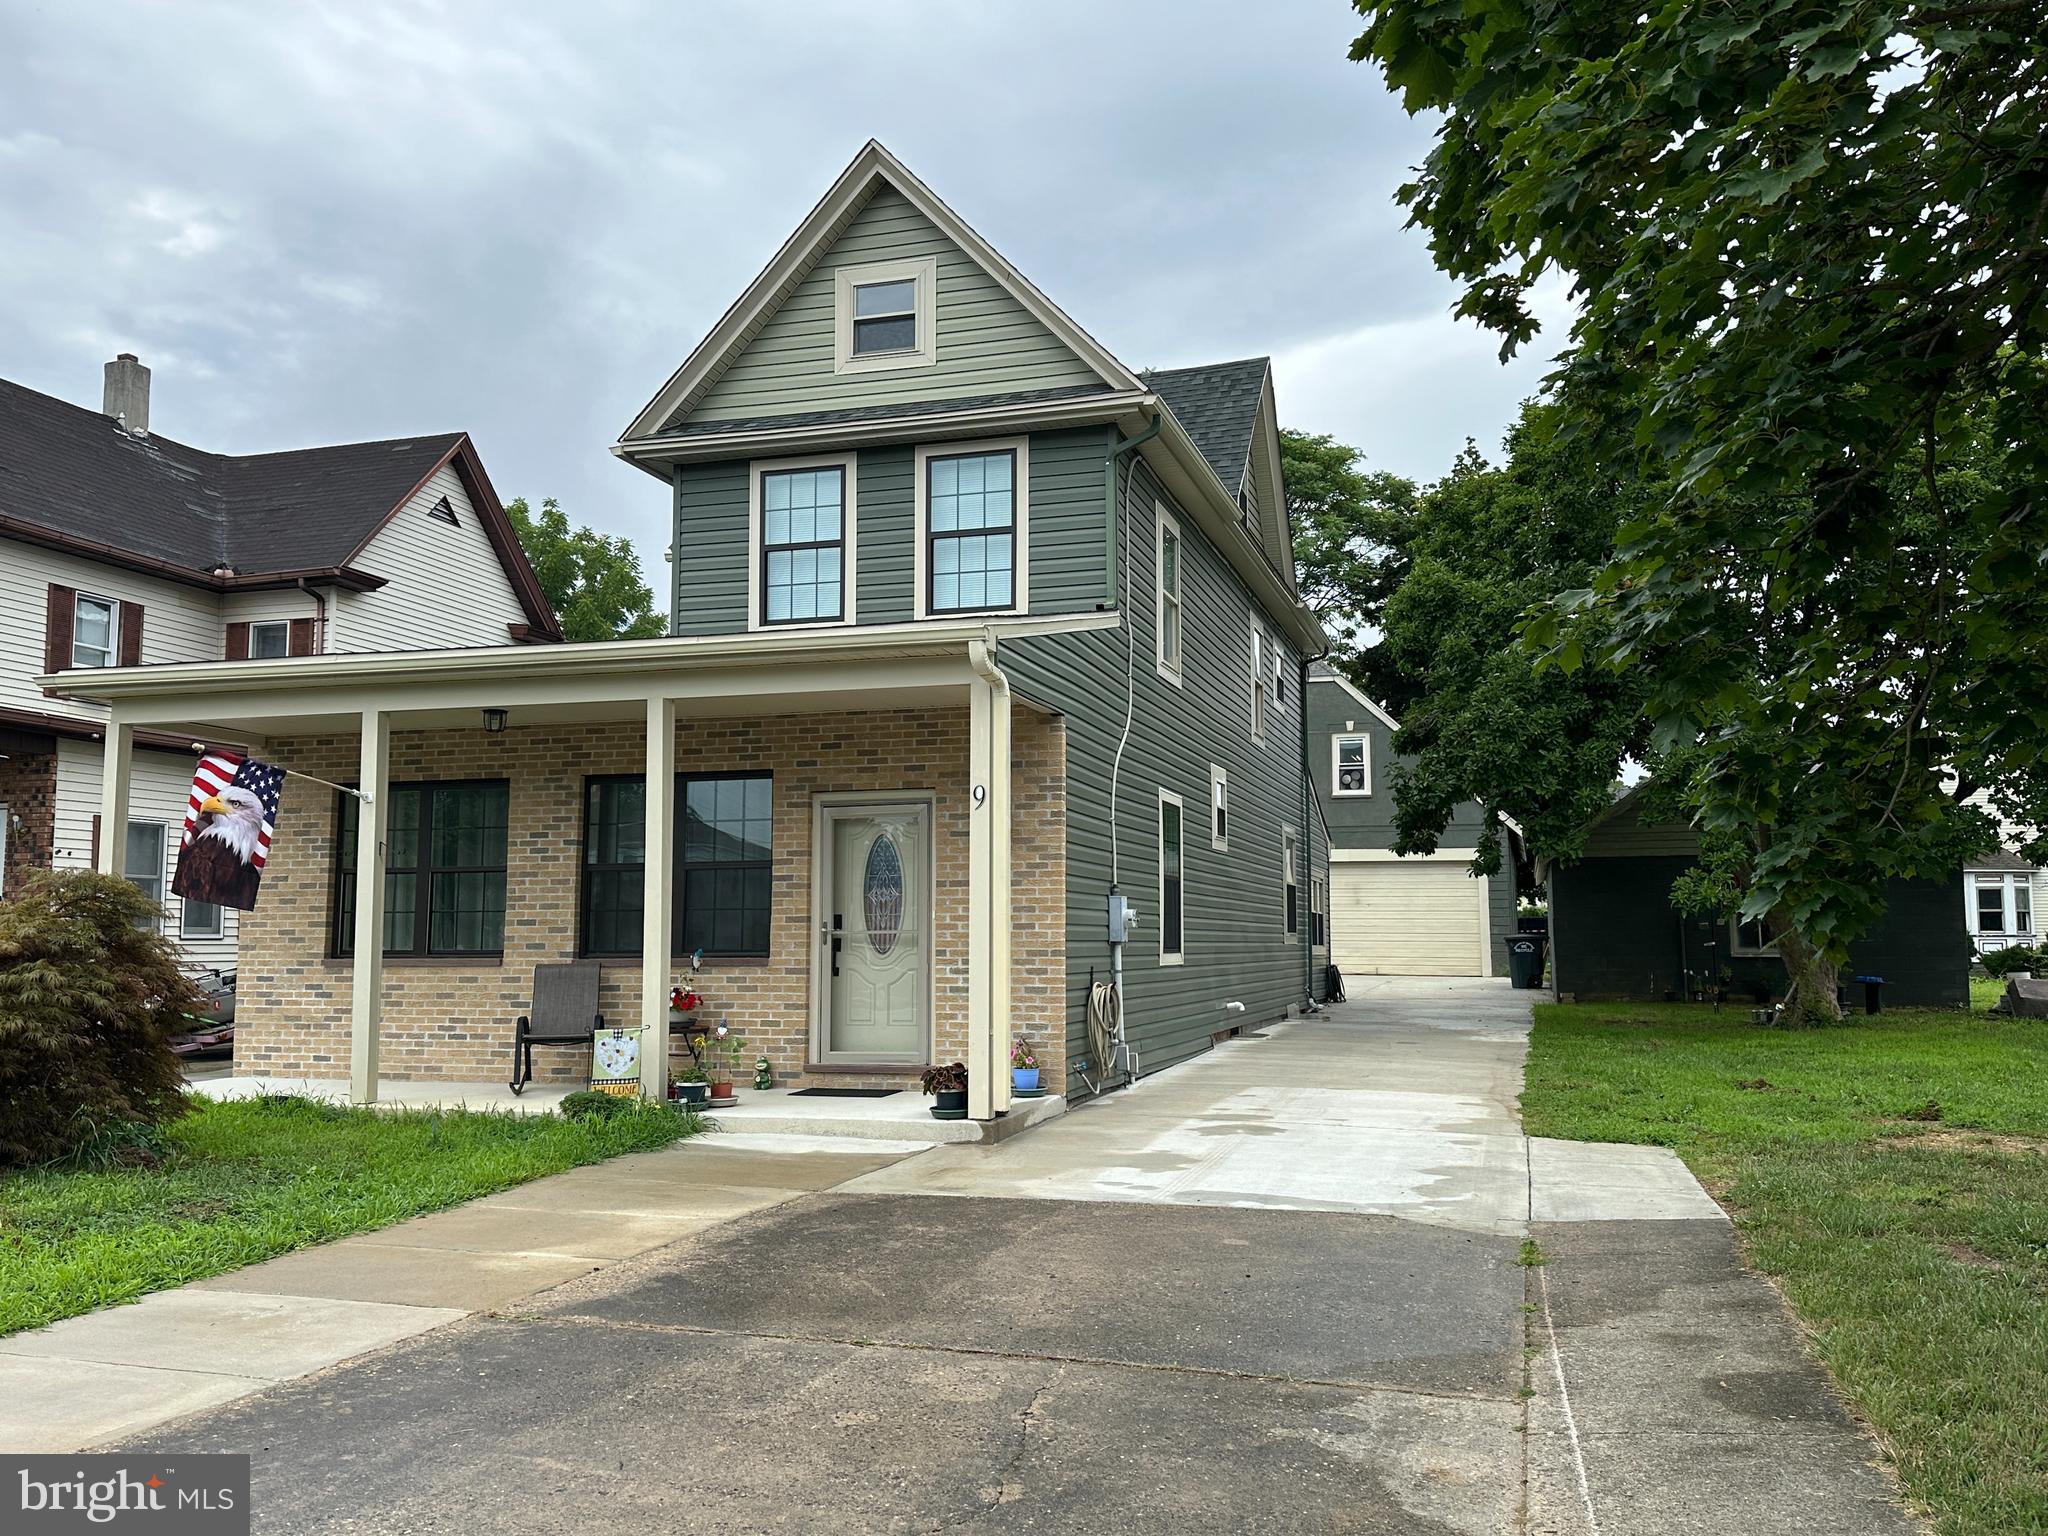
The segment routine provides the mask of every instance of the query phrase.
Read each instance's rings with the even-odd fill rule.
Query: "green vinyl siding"
[[[904,623],[915,617],[912,602],[914,582],[914,450],[908,445],[862,450],[857,461],[859,535],[857,557],[858,621],[864,624]]]
[[[675,529],[672,574],[674,596],[672,634],[694,636],[740,632],[747,628],[749,537],[748,465],[742,462],[679,466],[675,473]]]
[[[1033,435],[1030,445],[1029,512],[1030,609],[1035,614],[1093,612],[1104,603],[1105,529],[1103,464],[1111,443],[1110,428],[1092,427]]]
[[[693,422],[728,421],[794,413],[957,398],[1098,383],[1098,376],[1002,286],[893,189],[883,188],[860,211],[684,419]],[[842,375],[834,372],[834,273],[838,267],[925,257],[937,260],[937,360],[928,367]]]

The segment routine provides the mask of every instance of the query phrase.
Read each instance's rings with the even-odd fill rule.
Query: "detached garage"
[[[1489,893],[1492,882],[1469,874],[1466,860],[1377,858],[1360,861],[1346,860],[1346,850],[1333,850],[1331,870],[1332,960],[1346,976],[1381,974],[1402,975],[1491,976],[1505,960],[1495,955]]]

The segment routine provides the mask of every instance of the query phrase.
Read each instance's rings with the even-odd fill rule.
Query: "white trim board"
[[[1333,848],[1328,853],[1330,863],[1397,863],[1419,864],[1437,862],[1471,862],[1477,855],[1477,848],[1441,848],[1430,854],[1401,855],[1388,848]]]

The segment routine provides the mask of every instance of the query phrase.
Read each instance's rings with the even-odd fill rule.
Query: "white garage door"
[[[1487,882],[1470,875],[1463,860],[1438,862],[1337,863],[1332,865],[1332,960],[1345,975],[1481,975],[1488,954]]]

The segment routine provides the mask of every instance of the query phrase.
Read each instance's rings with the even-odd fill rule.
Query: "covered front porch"
[[[236,745],[304,777],[289,779],[257,907],[243,922],[236,1078],[345,1079],[353,1102],[374,1103],[393,1081],[485,1083],[510,1075],[512,1020],[528,1009],[535,965],[587,957],[602,966],[603,1018],[667,1042],[670,988],[693,985],[707,1015],[745,1039],[740,1082],[767,1056],[777,1087],[914,1087],[926,1062],[967,1062],[970,1119],[986,1123],[1011,1109],[1006,1055],[1013,1031],[1033,1038],[1055,1087],[1064,1080],[1065,934],[1058,920],[1012,929],[1012,891],[1024,889],[1038,913],[1064,910],[1064,738],[1058,721],[1014,698],[999,663],[1003,635],[1049,627],[1044,620],[561,646],[151,668],[101,682],[112,710],[103,817],[122,825],[135,730],[175,730],[209,746]],[[574,1086],[589,1075],[588,1047],[537,1053],[537,1085]],[[640,1090],[658,1098],[686,1057],[679,1045],[641,1051]]]

